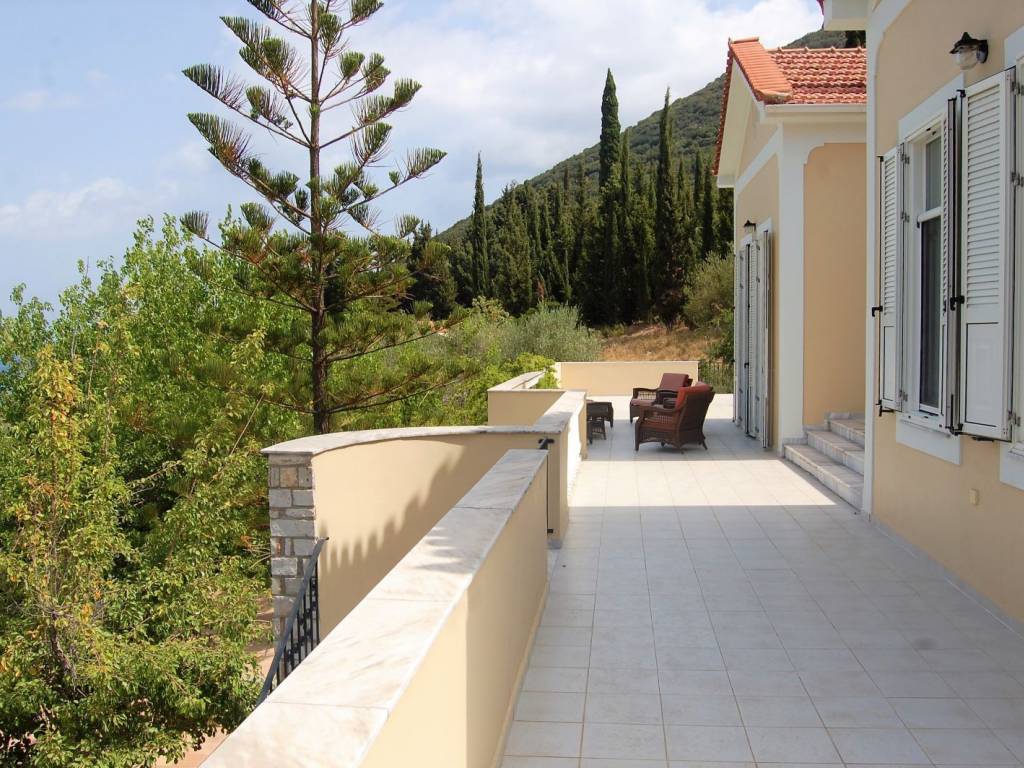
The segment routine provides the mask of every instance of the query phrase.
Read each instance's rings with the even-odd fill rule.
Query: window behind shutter
[[[1011,69],[969,87],[964,98],[962,162],[964,182],[962,193],[963,216],[961,285],[964,301],[961,309],[960,356],[960,420],[963,433],[997,439],[1009,439],[1010,377],[1012,354],[1012,241],[1011,237],[1013,194],[1011,175],[1014,159],[1012,135],[1015,76]]]
[[[959,413],[957,397],[959,323],[956,303],[949,299],[959,295],[958,276],[959,233],[958,177],[959,161],[959,100],[955,98],[947,101],[947,110],[942,129],[943,152],[942,187],[942,321],[941,336],[943,340],[944,368],[943,397],[941,413],[944,426],[951,431],[955,428]]]
[[[880,195],[880,303],[882,307],[879,332],[879,382],[880,404],[884,408],[898,411],[902,409],[902,357],[903,259],[904,207],[903,203],[904,151],[903,145],[899,145],[883,156],[881,164]]]

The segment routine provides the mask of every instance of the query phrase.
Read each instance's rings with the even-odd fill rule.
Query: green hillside
[[[670,115],[673,121],[673,155],[701,150],[710,152],[716,144],[725,78],[723,74],[692,94],[675,100],[670,107]],[[526,181],[532,186],[539,189],[561,181],[566,165],[573,174],[582,160],[587,178],[595,182],[590,188],[596,193],[596,180],[598,169],[598,146],[596,143]],[[642,166],[652,165],[657,161],[659,109],[630,128],[630,152],[635,164]],[[807,34],[785,47],[807,47],[812,48],[843,47],[846,33],[820,30]],[[460,221],[437,236],[449,242],[461,236],[469,218]],[[595,127],[598,119],[597,102],[595,98]],[[467,210],[473,201],[467,198]],[[652,98],[656,103],[658,95],[653,93]]]

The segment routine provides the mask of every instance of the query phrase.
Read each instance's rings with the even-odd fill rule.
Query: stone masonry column
[[[269,500],[271,564],[271,590],[273,598],[273,625],[275,642],[281,637],[288,617],[294,605],[306,566],[315,544],[313,485],[311,455],[269,454]]]

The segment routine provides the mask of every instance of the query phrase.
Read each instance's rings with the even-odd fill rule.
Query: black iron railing
[[[734,365],[732,361],[712,360],[699,360],[699,377],[701,381],[710,385],[719,393],[732,393],[734,384]]]
[[[314,548],[307,560],[302,580],[292,609],[276,646],[274,658],[257,701],[257,706],[264,701],[271,691],[285,679],[320,642],[318,578],[318,557],[326,538],[316,540]]]

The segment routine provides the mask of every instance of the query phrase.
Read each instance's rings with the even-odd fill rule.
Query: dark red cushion
[[[692,379],[687,373],[664,373],[658,389],[673,390],[692,385]]]
[[[712,386],[699,382],[691,386],[684,387],[679,389],[675,406],[675,410],[681,410],[686,400],[689,395],[698,392],[710,392]]]

